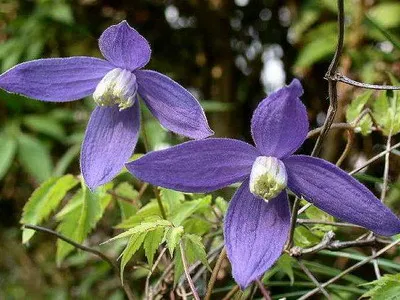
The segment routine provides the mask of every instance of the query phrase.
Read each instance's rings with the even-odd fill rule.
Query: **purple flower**
[[[292,155],[306,139],[308,124],[306,109],[299,99],[303,92],[302,86],[298,80],[294,80],[291,84],[272,94],[261,102],[253,115],[251,127],[256,147],[239,140],[216,138],[188,142],[162,151],[152,152],[139,159],[127,164],[128,170],[140,179],[156,185],[188,192],[210,192],[239,181],[243,182],[231,200],[225,219],[224,229],[225,241],[235,280],[243,289],[262,275],[280,256],[287,238],[290,225],[290,213],[286,187],[298,196],[302,196],[316,206],[338,218],[367,228],[378,234],[389,236],[400,232],[400,220],[386,207],[363,185],[334,165],[322,159],[301,155]]]
[[[88,186],[92,189],[107,182],[116,176],[130,157],[138,139],[140,124],[140,113],[138,95],[142,98],[152,113],[164,127],[176,133],[195,139],[200,139],[212,135],[204,113],[197,100],[184,88],[166,76],[154,71],[140,69],[150,61],[151,49],[145,38],[127,24],[126,20],[116,25],[111,26],[104,31],[99,40],[99,47],[106,60],[90,57],[80,57],[41,59],[20,64],[0,75],[0,87],[4,90],[40,100],[52,102],[64,102],[77,100],[93,94],[93,99],[98,105],[93,112],[87,127],[81,151],[81,171]]]

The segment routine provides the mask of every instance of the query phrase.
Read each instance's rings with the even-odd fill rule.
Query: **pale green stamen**
[[[256,158],[255,162],[253,164],[251,173],[250,178],[250,192],[256,196],[262,198],[267,201],[277,196],[282,190],[286,188],[287,184],[287,175],[285,167],[282,161],[274,157],[261,156]]]

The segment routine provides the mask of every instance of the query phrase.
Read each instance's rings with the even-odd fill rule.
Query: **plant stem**
[[[329,294],[321,285],[315,277],[311,272],[303,263],[299,258],[297,261],[299,265],[304,272],[318,288],[324,295],[326,297],[329,299],[331,299],[330,295]]]
[[[226,248],[224,247],[220,253],[216,263],[213,269],[212,274],[209,281],[205,298],[203,299],[206,300],[210,300],[213,288],[217,279],[218,273],[223,262],[226,257],[227,253],[226,252]]]
[[[185,275],[188,282],[191,290],[195,299],[196,300],[200,300],[200,298],[195,287],[190,275],[188,268],[188,265],[187,260],[185,255],[183,246],[181,241],[179,244],[183,266]]]
[[[27,229],[30,229],[45,233],[50,234],[67,243],[75,247],[76,248],[86,252],[91,253],[97,256],[109,264],[114,270],[119,278],[120,269],[116,262],[103,253],[97,250],[80,244],[50,229],[44,227],[33,225],[26,224],[22,226]],[[135,298],[134,294],[124,279],[122,286],[128,299],[130,300],[134,300]]]

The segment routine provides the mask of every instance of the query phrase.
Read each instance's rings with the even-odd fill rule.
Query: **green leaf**
[[[56,176],[60,176],[64,174],[70,165],[75,159],[78,155],[80,151],[81,145],[79,144],[75,144],[66,151],[63,155],[58,161],[54,169],[53,175]]]
[[[145,238],[148,233],[146,232],[142,232],[144,233],[137,233],[131,236],[129,240],[127,245],[121,255],[122,256],[121,260],[120,275],[121,281],[123,284],[124,273],[124,269],[126,265],[128,262],[141,246]]]
[[[312,246],[316,244],[320,241],[320,238],[314,234],[308,229],[302,226],[298,226],[300,227],[296,227],[294,235],[294,241],[297,246],[304,247],[308,247]]]
[[[16,140],[6,134],[1,134],[0,137],[1,142],[0,145],[0,180],[4,177],[12,163],[16,152],[17,146],[17,144]]]
[[[391,131],[393,136],[399,132],[400,132],[400,97],[398,92],[388,92],[382,91],[379,95],[373,104],[373,114],[375,119],[382,129],[384,135],[389,135]]]
[[[334,221],[334,218],[330,215],[326,213],[318,208],[314,206],[310,206],[306,211],[305,214],[308,218],[314,220],[318,220],[332,222]],[[329,225],[318,224],[314,224],[309,226],[309,229],[310,227],[312,233],[319,237],[323,237],[327,231],[333,231],[337,228],[336,227]]]
[[[41,143],[41,141],[28,135],[22,134],[18,136],[18,158],[21,164],[26,171],[36,179],[40,182],[42,182],[49,178],[51,175],[53,167],[49,150]]]
[[[162,216],[158,205],[157,200],[153,200],[139,210],[136,214],[128,218],[116,226],[116,228],[123,229],[128,229],[134,227],[144,221],[150,218],[156,219],[160,219]]]
[[[196,259],[196,260],[200,260],[211,272],[211,269],[208,263],[207,256],[205,249],[205,248],[202,242],[202,238],[199,236],[191,234],[187,234],[186,236],[185,234],[185,239],[187,246],[188,250],[193,252]]]
[[[144,246],[145,254],[147,258],[149,265],[152,266],[153,264],[153,259],[156,252],[163,239],[164,235],[164,228],[161,228],[157,229],[153,230],[155,231],[148,232],[144,241]]]
[[[114,191],[117,195],[122,197],[126,200],[122,200],[117,197],[116,197],[121,214],[122,220],[125,220],[132,216],[138,211],[137,204],[136,202],[134,205],[133,201],[137,198],[139,193],[128,183],[127,182],[123,182],[116,187]],[[132,202],[133,203],[129,203],[127,200],[128,200]]]
[[[189,265],[199,260],[210,270],[208,263],[204,246],[201,241],[201,237],[194,235],[187,235],[185,234],[181,242],[183,246],[183,250],[188,264]],[[182,262],[181,251],[176,251],[174,259],[174,286],[176,286],[178,282],[184,271]]]
[[[65,131],[61,124],[55,119],[48,116],[42,115],[32,115],[23,117],[23,123],[32,130],[45,134],[58,140],[62,141],[65,136]]]
[[[346,120],[350,123],[356,120],[365,107],[367,103],[371,97],[372,93],[372,91],[367,91],[362,94],[356,97],[348,106],[346,112]],[[371,117],[369,115],[365,115],[359,122],[357,126],[357,127],[363,135],[367,135],[371,133],[372,131],[372,125],[373,125]]]
[[[400,293],[400,274],[389,275],[387,274],[382,277],[378,280],[365,284],[363,285],[374,285],[374,287],[364,294],[361,298],[368,297],[373,300],[398,300]]]
[[[291,285],[293,285],[294,281],[293,265],[295,260],[290,256],[287,254],[283,254],[277,262],[277,268],[282,272],[286,274],[290,279]]]
[[[172,258],[175,249],[177,245],[180,241],[184,231],[184,228],[181,226],[177,227],[175,227],[169,228],[166,232],[165,238],[166,240],[168,249]]]
[[[369,11],[369,16],[372,20],[376,22],[381,26],[385,28],[392,28],[396,27],[400,25],[400,3],[397,1],[390,1],[392,2],[387,2],[379,4],[373,7]]]
[[[68,191],[78,184],[79,181],[72,175],[66,175],[59,178],[50,178],[37,189],[33,193],[24,207],[22,217],[20,222],[23,224],[37,225],[49,217],[50,213],[57,207]],[[27,243],[36,231],[28,229],[23,229],[22,238],[22,242]]]
[[[211,230],[211,223],[205,220],[197,218],[192,218],[184,221],[182,224],[186,233],[200,235],[198,236],[202,236]]]
[[[209,195],[203,198],[197,199],[191,201],[187,201],[177,206],[175,210],[171,212],[171,216],[169,218],[171,221],[175,226],[179,226],[188,218],[198,211],[208,207],[211,203],[212,197]]]
[[[90,232],[101,218],[105,210],[112,198],[113,197],[106,192],[113,187],[111,182],[99,188],[92,192],[82,183],[82,190],[78,191],[75,196],[71,200],[71,205],[69,209],[62,214],[57,215],[61,221],[57,228],[60,233],[79,243],[82,243]],[[74,249],[71,245],[58,239],[57,244],[57,263],[60,264],[65,257]]]
[[[215,200],[215,203],[218,208],[222,213],[224,216],[228,208],[228,203],[225,199],[221,197],[217,197]]]
[[[167,204],[169,213],[170,212],[176,210],[177,206],[179,206],[185,199],[184,193],[164,188],[159,188],[160,192],[160,197],[163,202]]]
[[[120,234],[110,239],[103,243],[108,243],[112,241],[130,236],[134,234],[147,232],[152,231],[159,228],[169,227],[172,225],[170,221],[160,219],[150,222],[144,222]]]

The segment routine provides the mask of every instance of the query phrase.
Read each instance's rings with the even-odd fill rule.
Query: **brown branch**
[[[311,272],[303,263],[299,258],[297,261],[299,265],[304,272],[310,279],[318,288],[325,296],[327,299],[331,299],[330,295],[329,294],[321,285],[315,277]]]
[[[109,264],[114,270],[119,278],[120,269],[116,262],[103,253],[97,250],[80,244],[62,235],[57,232],[47,228],[39,226],[34,225],[24,224],[23,227],[27,229],[30,229],[45,233],[50,234],[80,250],[93,254],[100,258]],[[129,300],[134,300],[135,298],[134,294],[124,279],[122,286]]]
[[[380,85],[371,84],[359,82],[349,78],[340,73],[336,73],[334,76],[334,80],[350,85],[366,89],[381,90],[400,90],[400,86]]]
[[[188,269],[188,265],[187,260],[185,255],[184,250],[182,243],[182,242],[179,243],[180,249],[182,262],[184,270],[185,275],[191,290],[195,299],[196,300],[200,300],[200,298],[195,287],[189,272]]]
[[[220,269],[223,262],[227,255],[226,248],[224,247],[221,252],[213,269],[212,274],[209,281],[207,288],[207,291],[204,300],[210,300],[213,288],[217,279],[218,273]]]

